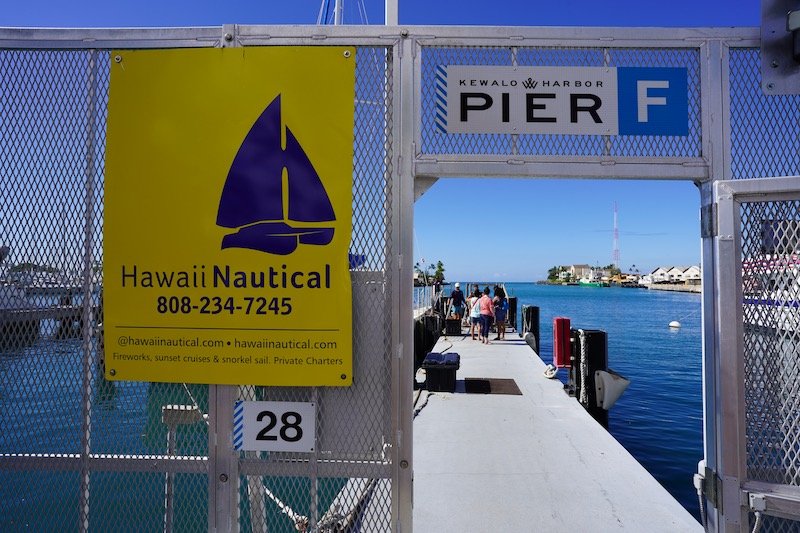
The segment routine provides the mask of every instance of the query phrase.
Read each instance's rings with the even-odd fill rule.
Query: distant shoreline
[[[674,292],[697,293],[702,293],[702,285],[669,284],[657,283],[659,284],[645,284],[635,287],[652,290]],[[545,280],[534,282],[539,285],[562,286],[579,286],[579,284],[575,283],[552,282]],[[613,288],[615,285],[611,285]]]
[[[694,285],[672,284],[651,284],[646,287],[651,290],[656,290],[677,292],[698,293],[702,293],[702,285]]]

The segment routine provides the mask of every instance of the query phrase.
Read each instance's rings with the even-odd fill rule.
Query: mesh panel
[[[800,95],[765,95],[761,88],[760,53],[758,49],[740,49],[730,50],[730,118],[731,140],[731,175],[733,179],[739,179],[760,177],[800,175],[800,152],[797,148],[797,140],[800,136]]]
[[[84,387],[83,370],[84,337],[91,325],[81,321],[85,306],[96,307],[99,298],[95,291],[85,292],[83,272],[87,236],[96,240],[101,228],[95,223],[86,228],[87,177],[96,175],[98,159],[103,160],[97,142],[102,103],[87,81],[95,72],[91,52],[52,52],[4,51],[0,53],[0,137],[0,179],[3,202],[0,224],[0,245],[8,245],[10,252],[0,266],[0,337],[3,392],[0,405],[8,425],[0,437],[0,449],[11,452],[79,452],[81,439],[81,416]],[[30,431],[32,423],[40,430]]]
[[[700,70],[699,55],[696,49],[635,49],[550,47],[534,48],[498,47],[455,47],[447,48],[427,47],[422,50],[421,71],[421,154],[508,154],[534,156],[701,157],[700,93]],[[540,66],[682,67],[688,70],[689,135],[684,137],[560,135],[460,134],[441,134],[436,126],[435,67],[447,65]]]
[[[345,521],[341,516],[335,520],[327,512],[335,498],[344,498],[351,491],[348,478],[361,475],[371,479],[388,475],[389,460],[383,446],[392,442],[390,421],[391,389],[390,341],[391,337],[390,246],[392,192],[390,187],[391,135],[391,67],[385,48],[359,48],[357,52],[353,203],[353,230],[350,253],[355,259],[351,272],[353,299],[353,345],[354,383],[348,388],[240,387],[239,398],[245,400],[314,402],[317,407],[317,441],[312,459],[319,476],[299,475],[309,459],[309,454],[286,452],[265,453],[256,469],[271,476],[242,476],[240,483],[240,527],[258,531],[266,516],[267,526],[277,531],[294,531],[294,518],[315,523]],[[378,514],[391,515],[391,499],[386,499]],[[246,462],[258,456],[250,452],[241,452],[241,459]]]
[[[742,274],[744,298],[743,304],[747,466],[748,479],[794,486],[800,485],[800,346],[800,310],[796,304],[800,299],[800,201],[743,203],[741,209]],[[768,531],[798,531],[796,523],[779,518],[763,522]]]
[[[200,531],[207,530],[207,495],[208,481],[206,475],[194,474],[176,474],[173,480],[174,492],[174,501],[168,510],[165,505],[165,493],[166,483],[165,474],[144,472],[127,473],[113,472],[95,472],[90,477],[91,494],[89,518],[89,531],[128,531],[132,532],[149,531],[164,531],[167,521],[173,531]],[[132,500],[130,487],[135,487],[136,497]]]
[[[98,461],[83,478],[79,472],[0,472],[0,529],[46,530],[87,528],[100,531],[205,530],[208,526],[208,438],[209,386],[104,380],[103,373],[102,303],[101,294],[104,147],[109,78],[108,52],[78,51],[0,51],[0,185],[3,194],[0,242],[11,250],[0,266],[0,403],[4,415],[0,441],[0,456],[38,453],[62,455],[47,458],[53,469],[78,469],[81,453]],[[354,386],[347,388],[239,388],[239,398],[316,402],[317,411],[316,455],[283,453],[264,454],[241,453],[241,459],[263,474],[241,476],[239,522],[244,530],[296,531],[285,508],[327,527],[357,523],[374,530],[388,529],[391,505],[390,476],[391,417],[391,245],[391,62],[384,47],[357,49],[352,253],[354,312]],[[199,473],[174,473],[188,468]]]

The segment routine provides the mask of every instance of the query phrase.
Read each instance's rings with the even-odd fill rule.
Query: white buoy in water
[[[679,321],[672,321],[669,323],[669,327],[672,328],[676,328],[676,329],[681,327],[681,325]]]

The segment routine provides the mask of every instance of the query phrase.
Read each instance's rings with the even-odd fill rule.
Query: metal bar
[[[208,526],[209,530],[216,527],[217,523],[217,507],[216,503],[218,496],[216,487],[218,472],[216,457],[217,457],[217,435],[218,431],[217,416],[217,407],[218,385],[208,385],[208,466]]]
[[[637,179],[682,180],[704,181],[709,179],[709,169],[705,162],[697,158],[688,158],[684,160],[676,160],[674,164],[669,164],[662,160],[656,162],[651,159],[616,158],[605,161],[600,158],[582,158],[574,157],[555,159],[550,157],[546,158],[519,158],[499,160],[488,156],[478,161],[446,161],[443,157],[436,161],[419,159],[414,162],[417,177],[426,176],[439,178],[472,176],[489,177],[550,178]]]
[[[701,270],[702,282],[701,318],[703,326],[702,341],[702,367],[704,418],[704,459],[708,468],[715,472],[718,467],[719,423],[716,411],[718,400],[719,356],[717,349],[717,334],[715,326],[718,314],[717,301],[717,288],[715,282],[717,256],[715,252],[714,235],[710,233],[701,235]],[[701,46],[700,74],[701,94],[706,96],[701,99],[701,149],[704,159],[709,162],[709,174],[712,181],[700,185],[701,227],[716,226],[716,220],[705,220],[716,215],[712,186],[714,180],[724,179],[722,162],[725,158],[720,121],[720,97],[727,87],[722,85],[721,54],[719,41]],[[719,520],[719,509],[706,504],[708,531],[715,531]]]
[[[16,28],[0,28],[0,48],[47,49],[160,48],[197,47],[215,46],[219,41],[220,27],[209,27],[205,28],[190,28],[84,29]]]
[[[247,475],[247,484],[250,513],[250,517],[251,529],[253,533],[266,533],[267,529],[265,508],[264,491],[264,482],[261,475]],[[255,393],[255,387],[239,386],[239,400],[252,401],[256,400]],[[244,455],[256,462],[261,462],[258,458],[258,452],[247,451]],[[244,459],[240,457],[239,462],[240,466]]]
[[[320,444],[320,433],[318,420],[322,418],[322,412],[318,387],[311,387],[311,402],[317,407],[316,416],[314,422],[317,426],[315,433],[314,449],[309,458],[309,470],[308,474],[310,478],[310,508],[309,525],[312,531],[316,529],[319,519],[319,485],[318,464]]]
[[[205,473],[208,469],[208,458],[201,456],[133,455],[111,454],[90,454],[87,458],[76,452],[75,454],[0,454],[0,471],[80,471],[85,463],[90,471],[118,472],[165,471],[188,473]]]
[[[800,189],[800,176],[787,176],[785,177],[778,177],[732,180],[725,184],[724,187],[728,194],[735,195],[736,199],[741,202],[754,201],[772,201],[797,200],[798,192]]]
[[[87,99],[85,155],[85,172],[84,253],[83,303],[82,314],[83,321],[82,332],[82,343],[83,365],[82,373],[83,387],[82,394],[81,461],[79,508],[79,531],[89,531],[89,481],[90,471],[87,459],[91,451],[92,385],[93,362],[90,345],[92,332],[91,316],[92,280],[91,272],[93,235],[94,187],[95,172],[94,166],[96,87],[97,81],[97,51],[89,52],[87,71]]]
[[[702,369],[703,425],[704,459],[710,471],[715,472],[718,467],[717,450],[719,446],[718,429],[718,422],[716,411],[718,401],[717,384],[719,372],[718,366],[717,339],[715,323],[717,313],[716,302],[717,296],[714,276],[716,272],[716,259],[713,234],[701,235],[701,274],[702,278],[701,321],[703,326],[701,339],[702,351]],[[708,182],[700,185],[701,207],[701,225],[716,224],[716,220],[710,221],[704,220],[705,217],[716,217],[716,209],[704,209],[713,205],[712,183]],[[716,531],[718,520],[718,510],[712,506],[706,505],[707,531]]]
[[[396,356],[392,358],[392,382],[395,392],[392,396],[393,429],[396,435],[396,445],[392,451],[392,459],[395,473],[392,485],[392,526],[397,531],[412,530],[413,472],[413,385],[412,381],[414,356],[413,351],[412,291],[407,289],[413,286],[413,214],[415,170],[413,166],[417,93],[402,89],[403,84],[408,87],[413,86],[416,70],[414,55],[415,42],[411,39],[402,39],[395,49],[394,57],[400,56],[399,72],[394,69],[394,149],[393,153],[398,162],[392,181],[393,191],[392,221],[393,235],[392,242],[396,244],[397,263],[392,270],[392,297],[396,305],[392,305],[392,347]]]
[[[723,511],[717,527],[720,532],[738,531],[746,521],[746,509],[741,505],[739,488],[741,480],[745,474],[744,411],[744,388],[741,332],[742,328],[741,279],[738,267],[739,247],[738,237],[740,229],[739,205],[726,181],[714,183],[714,196],[718,209],[718,235],[714,236],[716,263],[717,314],[715,318],[715,327],[718,334],[716,347],[719,367],[717,386],[718,403],[717,408],[718,423],[717,472],[723,483],[722,492],[722,503]]]
[[[404,32],[409,38],[418,39],[424,45],[450,46],[455,45],[484,46],[503,46],[500,40],[514,40],[514,46],[524,46],[534,42],[538,45],[558,45],[577,47],[593,42],[594,46],[663,48],[697,48],[701,41],[712,39],[724,39],[731,42],[740,41],[759,42],[759,27],[723,28],[674,28],[566,27],[432,26],[311,26],[293,26],[239,25],[242,36],[256,37],[307,39],[310,35],[318,40],[325,38],[356,38],[395,37]]]
[[[607,135],[602,135],[604,146],[603,156],[607,158],[607,157],[611,157],[611,136]],[[610,52],[608,47],[603,47],[603,66],[607,68],[609,67],[611,62],[610,57]]]
[[[746,481],[743,485],[742,489],[749,494],[749,499],[752,510],[754,500],[760,500],[760,505],[764,514],[797,521],[800,517],[800,487],[762,482]]]
[[[165,512],[164,529],[165,533],[171,533],[173,529],[174,507],[174,472],[165,472]],[[167,445],[168,455],[173,456],[176,452],[176,425],[169,425],[167,429]]]
[[[760,45],[759,28],[635,28],[535,27],[447,26],[411,26],[405,27],[365,25],[345,26],[284,25],[278,26],[256,25],[237,25],[238,36],[242,44],[268,44],[279,45],[294,44],[329,45],[334,44],[365,45],[386,43],[386,39],[396,39],[402,32],[426,46],[502,46],[500,40],[514,40],[514,46],[548,46],[628,48],[632,47],[655,48],[697,48],[704,41],[722,39],[734,46],[756,46]],[[211,47],[219,45],[221,26],[195,28],[73,29],[0,28],[0,48],[52,49],[168,48],[181,47]]]
[[[233,417],[233,407],[239,387],[226,385],[217,385],[215,426],[216,442],[214,457],[215,467],[214,476],[211,480],[214,484],[216,515],[216,522],[214,526],[218,532],[237,532],[239,528],[239,486],[238,453],[234,451],[232,439]]]
[[[304,477],[308,475],[309,469],[309,461],[298,461],[276,462],[272,460],[266,462],[255,457],[248,457],[240,460],[239,467],[241,475],[252,476],[273,476]],[[317,464],[317,473],[319,478],[349,477],[352,471],[348,471],[348,467],[357,467],[358,477],[383,478],[390,478],[392,474],[392,465],[388,463],[367,463],[363,462],[325,461],[320,460]]]

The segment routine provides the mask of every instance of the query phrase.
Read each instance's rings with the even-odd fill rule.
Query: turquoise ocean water
[[[609,367],[631,380],[631,385],[609,412],[609,431],[680,503],[699,519],[699,504],[692,480],[698,461],[703,458],[702,429],[701,332],[700,294],[634,289],[536,285],[529,283],[506,283],[508,294],[518,297],[520,321],[522,305],[534,305],[540,308],[541,345],[540,356],[545,363],[552,363],[552,325],[554,316],[569,317],[573,328],[598,329],[607,331]],[[681,329],[670,329],[667,324],[676,319],[682,323]]]

